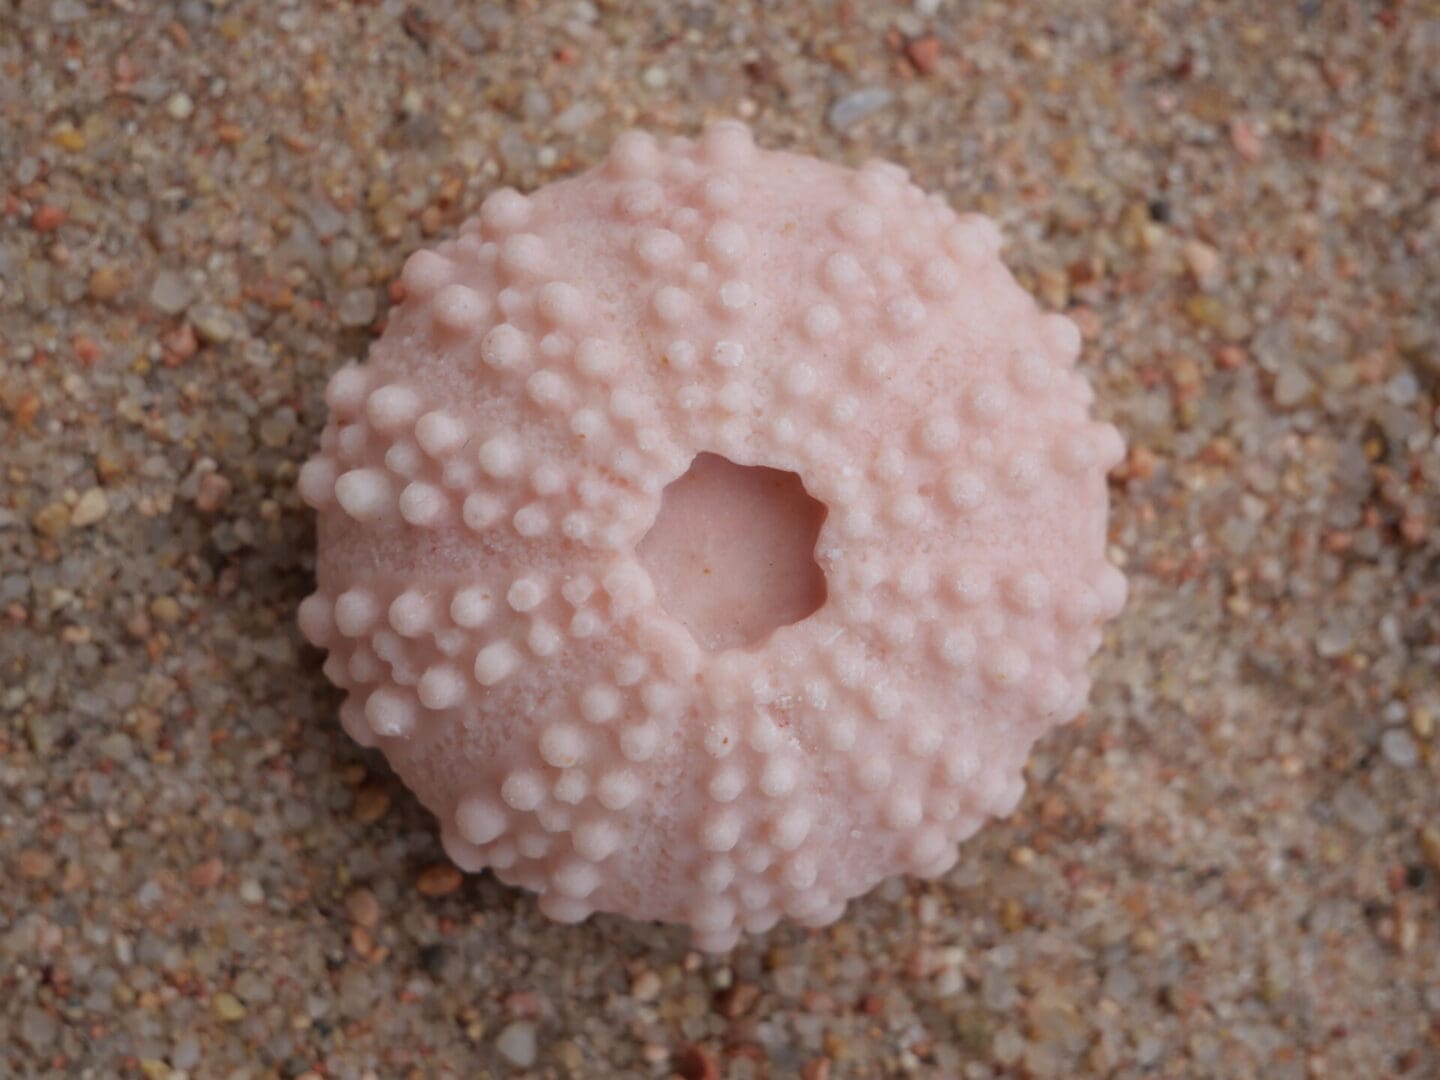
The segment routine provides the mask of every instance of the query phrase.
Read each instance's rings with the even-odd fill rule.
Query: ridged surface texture
[[[1042,313],[999,261],[1000,234],[985,217],[958,214],[884,162],[853,169],[755,146],[743,125],[717,123],[695,141],[623,135],[600,167],[530,194],[497,190],[456,239],[414,254],[403,271],[404,298],[365,362],[338,370],[328,386],[329,423],[299,485],[319,514],[318,588],[299,611],[305,635],[328,652],[326,674],[348,694],[340,718],[357,741],[378,747],[438,819],[452,860],[536,892],[543,911],[563,921],[602,911],[689,924],[700,947],[719,950],[786,917],[817,926],[891,873],[942,874],[986,817],[1009,814],[1023,791],[1022,769],[1033,741],[1084,708],[1087,662],[1125,598],[1124,576],[1105,560],[1106,470],[1122,457],[1119,432],[1087,418],[1092,392],[1075,367],[1081,335],[1066,317]],[[701,454],[794,474],[824,511],[812,557],[825,578],[819,610],[740,647],[700,641],[661,598],[641,553],[666,491]]]

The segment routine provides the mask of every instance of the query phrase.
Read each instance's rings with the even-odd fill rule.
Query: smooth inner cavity
[[[639,557],[652,579],[662,608],[685,625],[700,645],[713,652],[759,644],[776,630],[806,618],[825,602],[827,591],[824,575],[814,558],[815,545],[827,512],[824,505],[808,495],[798,474],[762,467],[740,466],[720,456],[702,452],[687,471],[664,490],[657,520],[638,546]]]

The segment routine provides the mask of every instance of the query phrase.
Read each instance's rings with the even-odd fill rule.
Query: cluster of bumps
[[[299,490],[319,514],[318,590],[300,608],[302,631],[329,654],[324,671],[347,695],[341,721],[356,741],[379,748],[437,818],[451,859],[534,891],[548,916],[574,922],[598,910],[689,924],[700,947],[719,951],[785,917],[822,926],[889,873],[942,874],[986,816],[1009,814],[1023,793],[1022,767],[1035,738],[1081,711],[1089,689],[1084,667],[1125,597],[1124,577],[1105,560],[1106,472],[1123,454],[1118,431],[1087,419],[1091,390],[1074,368],[1081,338],[1069,319],[1040,312],[999,261],[999,233],[987,218],[957,214],[889,163],[851,169],[756,147],[744,125],[717,123],[696,140],[625,134],[595,170],[526,195],[497,190],[454,240],[414,255],[403,269],[404,297],[366,363],[338,370],[325,393],[331,417]],[[660,603],[636,548],[658,515],[662,493],[701,452],[796,473],[828,512],[814,552],[828,591],[820,610],[752,647],[709,652]]]

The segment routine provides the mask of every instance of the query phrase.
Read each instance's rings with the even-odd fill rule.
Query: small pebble
[[[177,121],[184,121],[189,119],[194,111],[194,102],[184,91],[173,94],[166,104],[166,111],[171,118]]]
[[[211,1002],[212,1010],[223,1021],[229,1023],[237,1022],[247,1016],[247,1009],[235,995],[223,991],[214,995]]]
[[[369,888],[359,888],[350,893],[346,900],[347,913],[356,924],[367,929],[372,929],[378,925],[381,913],[379,903],[374,893]]]
[[[162,270],[155,278],[149,294],[150,303],[166,315],[177,315],[185,310],[191,302],[193,294],[187,279],[179,272],[172,270]]]
[[[1387,761],[1398,768],[1407,769],[1415,767],[1419,761],[1419,751],[1409,731],[1402,727],[1393,727],[1384,732],[1380,740],[1381,753]]]
[[[837,132],[844,132],[872,114],[888,106],[893,99],[893,95],[888,89],[873,87],[854,91],[836,100],[827,112],[827,124]]]
[[[369,325],[375,318],[377,301],[375,291],[371,289],[357,289],[343,294],[337,309],[337,318],[342,326],[351,327],[361,327]]]
[[[500,1032],[495,1041],[496,1050],[508,1062],[518,1067],[530,1067],[535,1063],[537,1056],[537,1041],[535,1024],[526,1021],[515,1021],[505,1026]]]
[[[68,529],[71,519],[71,509],[61,502],[54,502],[47,505],[35,514],[32,520],[35,528],[41,535],[54,540],[63,535]]]
[[[71,512],[70,525],[77,528],[83,528],[97,523],[107,516],[110,508],[108,497],[103,489],[96,487],[86,491],[76,503]]]
[[[416,880],[416,888],[420,895],[431,898],[447,896],[458,890],[462,884],[463,876],[455,866],[447,863],[431,865],[422,871]]]

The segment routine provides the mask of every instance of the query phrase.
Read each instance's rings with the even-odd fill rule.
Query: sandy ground
[[[1440,1077],[1440,501],[1436,406],[1440,359],[1440,14],[1433,0],[1061,2],[782,3],[643,0],[477,4],[263,0],[4,0],[0,24],[0,1075],[20,1077],[1072,1077]],[[1028,286],[1082,323],[1101,412],[1125,429],[1133,450],[1113,482],[1113,542],[1134,593],[1094,669],[1098,688],[1086,721],[1042,743],[1020,813],[969,843],[959,867],[939,883],[890,882],[827,931],[780,930],[719,960],[691,954],[681,932],[605,918],[561,929],[491,879],[448,876],[429,820],[375,757],[349,744],[333,718],[337,699],[292,623],[311,576],[312,523],[292,485],[322,421],[325,375],[367,347],[405,254],[454,228],[501,182],[528,188],[589,165],[623,126],[687,132],[722,114],[751,119],[762,142],[853,162],[878,154],[1006,227],[1007,257]]]

